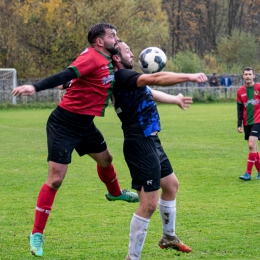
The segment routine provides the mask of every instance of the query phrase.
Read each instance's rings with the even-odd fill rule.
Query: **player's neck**
[[[95,46],[96,47],[92,47],[97,51],[100,52],[107,56],[111,57],[112,56],[111,53],[104,48],[103,47]]]
[[[251,87],[255,85],[255,84],[254,80],[253,82],[246,84],[246,87]]]

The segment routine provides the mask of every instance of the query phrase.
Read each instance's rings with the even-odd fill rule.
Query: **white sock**
[[[145,240],[147,232],[147,230],[150,220],[139,216],[135,214],[134,213],[130,224],[130,240],[128,250],[128,254],[131,259],[132,260],[139,260],[141,255],[142,250]]]
[[[163,200],[160,198],[158,203],[159,205],[159,210],[161,215],[162,223],[163,233],[168,235],[173,236],[175,235],[175,231],[176,213],[176,199],[172,201],[167,201]]]

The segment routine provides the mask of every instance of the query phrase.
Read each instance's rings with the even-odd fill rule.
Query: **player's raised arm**
[[[206,75],[203,73],[193,73],[195,74],[189,73],[184,73],[164,72],[157,72],[159,73],[149,74],[143,74],[138,78],[137,82],[137,86],[140,87],[147,85],[168,86],[174,85],[177,84],[188,81],[202,83],[200,82],[205,82],[208,80]]]
[[[72,69],[65,69],[65,70],[46,78],[32,85],[26,85],[20,86],[16,88],[11,93],[15,96],[30,96],[37,92],[47,89],[53,88],[66,83],[71,80],[75,78],[77,78],[77,76],[76,72]]]

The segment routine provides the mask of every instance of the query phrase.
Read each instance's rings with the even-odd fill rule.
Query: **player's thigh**
[[[112,156],[108,149],[105,150],[105,151],[98,153],[94,153],[88,154],[91,158],[95,160],[99,166],[104,167],[104,168],[109,166],[111,164],[112,160]]]
[[[143,138],[138,140],[130,141],[125,141],[123,151],[124,149],[124,155],[131,174],[132,180],[132,188],[141,192],[142,186],[146,192],[150,191],[154,191],[160,189],[161,167],[160,163],[160,159],[157,153],[155,139],[149,137],[147,138]]]
[[[105,140],[102,134],[99,130],[95,125],[93,122],[85,131],[80,142],[75,148],[75,149],[80,156],[82,156],[86,154],[90,156],[93,159],[102,167],[107,167],[112,161],[112,156],[108,149],[107,150],[107,145]]]
[[[74,149],[80,141],[81,139],[75,132],[74,127],[68,127],[65,121],[60,118],[58,112],[54,110],[50,116],[47,123],[46,130],[47,134],[48,154],[48,161],[51,161],[62,164],[69,164],[71,161],[71,155]]]

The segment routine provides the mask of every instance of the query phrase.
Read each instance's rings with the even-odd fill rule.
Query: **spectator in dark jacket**
[[[210,79],[209,81],[211,87],[212,86],[215,87],[213,86],[218,86],[218,80],[216,74],[217,73],[213,73],[213,75]]]

